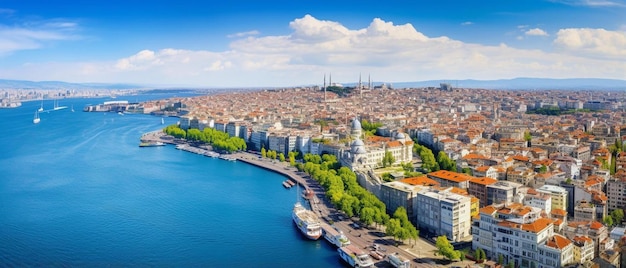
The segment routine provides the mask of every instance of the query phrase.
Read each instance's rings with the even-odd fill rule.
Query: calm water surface
[[[140,134],[162,128],[161,118],[145,115],[120,115],[113,113],[86,113],[81,110],[87,104],[98,104],[108,99],[69,99],[60,101],[59,105],[74,106],[75,113],[69,109],[42,113],[40,124],[32,124],[32,118],[42,102],[28,102],[15,109],[0,109],[0,165],[0,266],[187,266],[222,267],[343,267],[334,247],[323,240],[306,241],[292,224],[290,214],[297,194],[295,189],[285,190],[281,184],[285,177],[242,163],[209,158],[177,150],[173,146],[138,148]],[[164,98],[152,95],[132,97],[129,101]],[[177,118],[165,118],[166,124],[176,123]],[[43,108],[50,109],[53,101],[46,101]]]

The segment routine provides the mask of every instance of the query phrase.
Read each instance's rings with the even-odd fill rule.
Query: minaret
[[[324,73],[324,84],[323,88],[324,92],[324,102],[326,102],[326,76]]]
[[[368,75],[368,89],[371,90],[372,90],[371,75]]]
[[[362,85],[361,78],[361,74],[359,74],[359,81],[358,85],[359,91],[359,93],[362,97],[362,88],[363,90]]]

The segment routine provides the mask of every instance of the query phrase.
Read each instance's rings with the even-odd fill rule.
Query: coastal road
[[[435,247],[423,240],[411,241],[411,245],[396,246],[394,239],[385,235],[383,230],[371,227],[363,227],[356,219],[352,219],[346,216],[343,212],[336,210],[326,197],[324,189],[313,179],[308,174],[301,172],[285,163],[274,160],[259,158],[258,155],[247,153],[237,153],[232,155],[240,161],[256,165],[260,167],[278,172],[288,177],[298,183],[306,189],[313,191],[315,197],[310,202],[312,210],[323,220],[330,224],[334,224],[338,228],[350,239],[352,243],[367,252],[374,250],[374,243],[379,247],[379,252],[386,254],[392,254],[397,253],[401,256],[412,261],[412,267],[440,267],[440,265],[428,264],[422,259],[441,259],[433,254]],[[377,267],[392,267],[389,263],[383,260],[375,260]]]
[[[283,174],[299,184],[306,189],[314,192],[314,197],[310,201],[312,210],[323,220],[330,224],[334,224],[338,228],[351,240],[351,243],[367,252],[374,250],[374,243],[378,246],[380,252],[384,254],[392,254],[397,253],[401,256],[412,261],[410,267],[440,267],[445,265],[437,264],[433,261],[441,260],[441,257],[434,256],[435,247],[422,239],[415,241],[411,241],[409,245],[403,244],[396,247],[396,241],[391,237],[386,236],[383,230],[372,227],[364,227],[355,219],[348,218],[343,212],[336,210],[326,197],[324,189],[313,179],[306,173],[297,171],[294,167],[289,166],[287,162],[280,162],[276,160],[264,159],[255,154],[244,152],[240,152],[231,155],[238,160]],[[143,135],[141,141],[158,141],[171,144],[179,144],[180,142],[167,135],[160,131],[154,131]],[[374,260],[377,267],[393,267],[386,260]],[[453,263],[455,266],[459,263]],[[199,148],[205,150],[205,148]]]

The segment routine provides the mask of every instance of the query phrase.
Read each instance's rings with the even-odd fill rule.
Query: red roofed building
[[[574,262],[583,264],[594,259],[594,243],[592,239],[587,236],[576,236],[572,238],[574,245]]]
[[[539,258],[538,258],[540,265],[537,267],[562,267],[566,265],[574,262],[574,244],[567,238],[558,234],[556,234],[546,240],[545,243],[538,245]]]
[[[604,240],[609,239],[608,230],[606,226],[599,222],[595,221],[573,221],[568,223],[564,230],[564,235],[569,238],[572,239],[577,236],[587,236],[593,240],[594,244],[594,256],[598,257],[600,252],[605,250],[605,246],[601,246],[601,244],[606,245],[607,241]]]
[[[480,209],[479,217],[474,218],[472,232],[473,237],[472,244],[473,251],[479,248],[484,250],[488,258],[497,259],[502,255],[505,263],[514,262],[516,267],[558,267],[562,264],[569,263],[573,255],[571,241],[563,236],[555,235],[553,226],[554,220],[541,216],[541,209],[527,206],[517,203],[490,205]],[[546,263],[555,263],[551,266]]]
[[[445,170],[438,170],[440,171],[431,172],[427,174],[428,177],[436,181],[443,187],[456,187],[460,188],[467,189],[469,185],[469,180],[474,177],[463,173],[453,172]]]
[[[472,195],[479,199],[480,207],[487,206],[488,202],[487,193],[487,186],[496,183],[497,181],[496,179],[485,177],[481,177],[479,178],[471,178],[468,183],[468,192]]]

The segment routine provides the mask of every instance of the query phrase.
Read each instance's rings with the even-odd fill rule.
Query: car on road
[[[351,223],[350,226],[355,229],[359,229],[362,227],[357,223]]]

